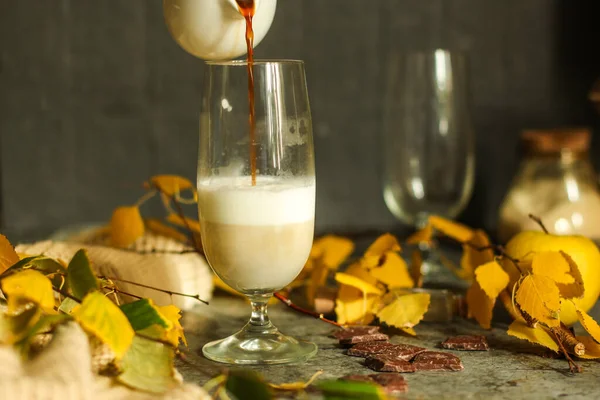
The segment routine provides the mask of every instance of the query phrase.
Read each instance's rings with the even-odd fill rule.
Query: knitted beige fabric
[[[21,254],[32,255],[43,255],[68,262],[79,249],[85,248],[94,268],[98,274],[130,281],[171,291],[196,295],[207,301],[212,298],[213,282],[212,273],[205,258],[193,252],[176,253],[186,248],[171,239],[154,235],[146,235],[139,239],[135,251],[119,249],[99,244],[89,244],[85,242],[48,240],[34,243],[16,245],[16,251]],[[201,304],[196,299],[179,296],[171,296],[161,292],[115,280],[116,287],[124,291],[139,296],[153,299],[156,304],[161,305],[173,304],[185,311]],[[128,298],[123,300],[127,302],[136,299]]]
[[[14,348],[7,346],[0,346],[0,399],[21,400],[94,400],[98,399],[125,400],[207,400],[211,398],[203,389],[197,386],[183,383],[174,389],[164,394],[158,395],[135,391],[115,383],[109,378],[97,376],[92,373],[90,351],[87,336],[77,324],[70,323],[58,328],[51,343],[34,360],[23,362]]]

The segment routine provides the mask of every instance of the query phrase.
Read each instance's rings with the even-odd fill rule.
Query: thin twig
[[[74,296],[61,289],[52,286],[53,291],[54,291],[60,294],[65,297],[69,298],[80,304],[82,303],[82,300],[81,300]]]
[[[487,250],[491,250],[498,255],[503,257],[511,261],[520,273],[523,276],[523,271],[519,265],[519,260],[508,255],[505,250],[503,246],[499,245],[476,246],[469,242],[458,242],[464,245],[468,246],[479,252]]]
[[[136,335],[143,338],[148,340],[166,345],[172,348],[173,348],[173,345],[169,342],[147,336],[136,331]],[[73,296],[61,289],[55,288],[53,285],[52,289],[63,296],[71,299],[80,304],[82,303],[82,301],[74,296]],[[131,294],[123,293],[124,294],[130,295]],[[136,296],[131,295],[131,296],[136,297]]]
[[[550,329],[554,331],[556,336],[561,340],[569,352],[579,357],[585,355],[585,345],[579,341],[571,331],[561,322],[559,326]]]
[[[103,286],[103,289],[126,295],[131,297],[136,298],[140,300],[144,298],[143,297],[126,292],[115,287],[105,286]]]
[[[161,292],[167,294],[171,295],[175,295],[183,297],[193,298],[207,305],[210,303],[205,300],[201,299],[198,294],[194,295],[182,293],[174,291],[163,289],[158,288],[143,284],[123,279],[111,277],[100,276],[99,279],[105,279],[113,281],[121,282],[153,290]]]
[[[342,327],[342,325],[334,321],[327,319],[321,314],[308,310],[302,308],[296,305],[289,299],[279,293],[274,293],[274,297],[281,301],[289,307],[294,310],[313,317],[338,327]]]
[[[185,250],[158,250],[154,249],[148,250],[138,250],[134,248],[120,248],[117,250],[124,252],[134,253],[140,255],[156,254],[163,255],[182,255],[194,253],[198,253],[197,249],[192,248]],[[112,246],[105,245],[99,244],[100,247],[113,248]]]
[[[556,332],[552,329],[550,329],[551,333],[554,335],[555,339],[562,351],[569,364],[569,368],[571,373],[577,372],[580,373],[582,372],[582,368],[578,365],[576,364],[567,351],[563,345],[563,344]]]
[[[174,196],[167,194],[160,186],[155,184],[154,187],[162,194],[167,197],[172,201],[176,208],[178,214],[184,223],[186,228],[191,236],[191,240],[193,248],[198,254],[203,255],[203,250],[199,247],[195,238],[194,232],[191,228],[186,218],[183,210],[180,203],[176,200]]]
[[[549,232],[543,223],[540,217],[538,217],[532,214],[528,214],[528,217],[538,224],[540,227],[544,232],[544,233],[548,234]]]
[[[135,206],[139,207],[147,201],[156,195],[156,191],[152,190],[144,194],[135,204]]]

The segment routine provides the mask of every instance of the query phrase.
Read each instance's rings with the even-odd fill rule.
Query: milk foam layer
[[[314,219],[315,211],[315,178],[284,178],[258,177],[256,186],[252,186],[250,177],[215,177],[204,180],[199,180],[198,185],[200,215],[202,220],[223,224],[242,225],[277,225],[306,222]]]

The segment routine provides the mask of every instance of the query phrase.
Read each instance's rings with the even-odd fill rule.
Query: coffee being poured
[[[247,50],[248,91],[249,109],[249,117],[250,165],[252,186],[256,186],[256,133],[254,79],[253,70],[254,55],[253,50],[254,39],[253,20],[255,13],[255,0],[236,0],[241,14],[243,15],[246,21],[246,30],[245,35]]]

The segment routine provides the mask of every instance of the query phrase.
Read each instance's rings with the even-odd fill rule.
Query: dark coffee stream
[[[246,21],[246,32],[245,36],[247,48],[247,61],[248,83],[249,117],[250,149],[250,163],[252,186],[256,186],[256,166],[257,162],[256,139],[255,102],[255,93],[253,67],[254,58],[253,47],[254,38],[253,25],[253,19],[255,12],[255,4],[254,0],[236,0],[240,12],[244,17]]]

